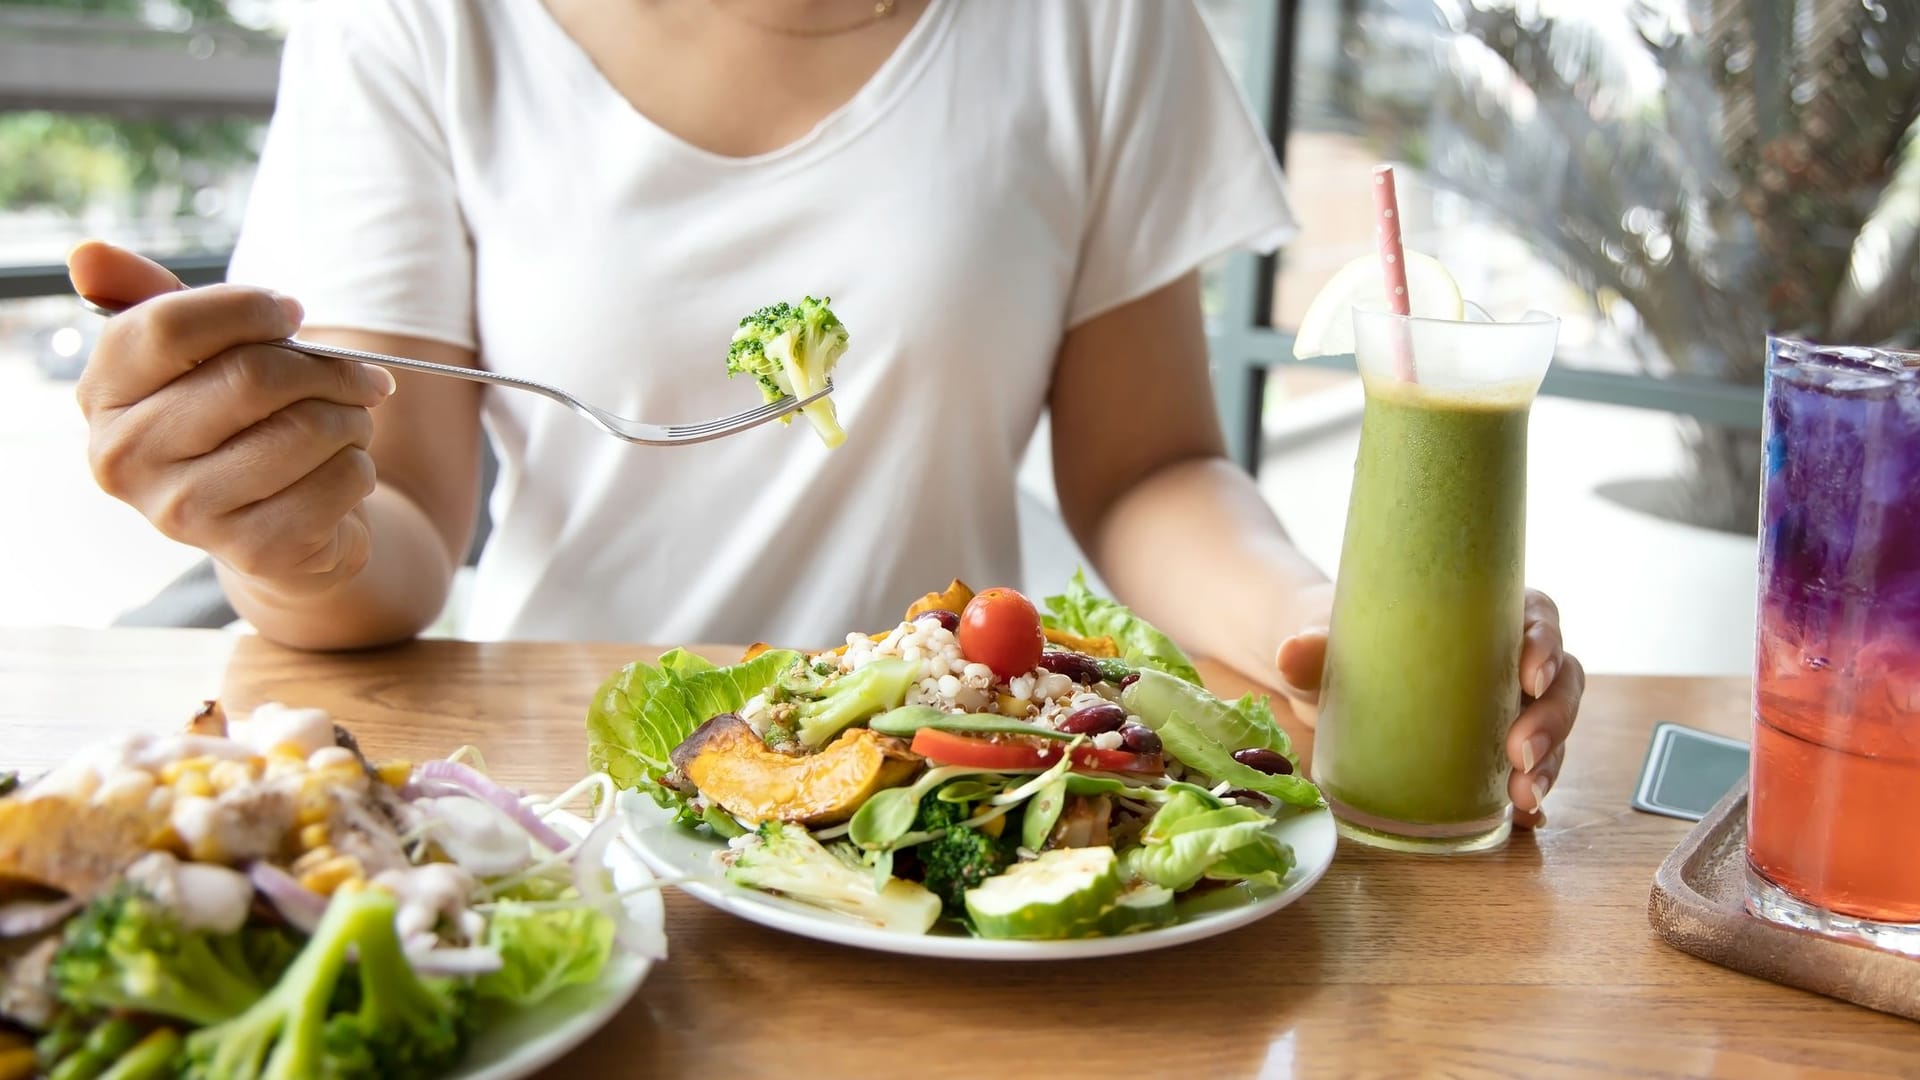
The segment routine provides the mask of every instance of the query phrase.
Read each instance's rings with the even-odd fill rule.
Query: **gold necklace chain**
[[[787,36],[814,38],[835,36],[857,30],[886,17],[893,13],[898,0],[874,0],[871,14],[857,21],[826,28],[799,28],[776,26],[743,16],[733,11],[731,5],[720,0],[709,0],[712,4],[737,21],[766,32]]]

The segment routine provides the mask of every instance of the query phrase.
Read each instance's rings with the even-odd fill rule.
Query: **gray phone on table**
[[[1745,742],[1667,722],[1656,724],[1631,805],[1635,810],[1693,821],[1701,819],[1749,770],[1749,749]]]

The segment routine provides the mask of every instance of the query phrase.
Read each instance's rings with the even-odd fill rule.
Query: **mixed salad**
[[[371,761],[323,711],[270,705],[231,719],[213,702],[182,733],[125,737],[91,747],[40,778],[11,782],[0,796],[0,1080],[37,1075],[63,1080],[94,1078],[429,1077],[456,1066],[489,1013],[538,1005],[566,987],[597,982],[619,949],[660,957],[658,929],[631,922],[605,871],[605,850],[619,829],[609,812],[577,836],[552,821],[553,810],[590,791],[611,794],[608,777],[592,777],[547,803],[490,780],[471,751],[419,764]]]
[[[716,666],[683,650],[622,668],[599,689],[587,715],[592,764],[623,788],[644,791],[685,825],[727,841],[717,858],[726,879],[907,933],[927,933],[944,924],[985,938],[1056,939],[1122,934],[1170,925],[1194,906],[1277,888],[1294,865],[1294,853],[1276,832],[1284,817],[1325,805],[1318,789],[1298,774],[1296,757],[1264,698],[1219,699],[1203,687],[1194,666],[1173,642],[1123,606],[1097,596],[1077,574],[1068,591],[1047,600],[1047,614],[1011,588],[973,592],[960,581],[913,604],[900,624],[816,654],[756,646],[736,665]]]

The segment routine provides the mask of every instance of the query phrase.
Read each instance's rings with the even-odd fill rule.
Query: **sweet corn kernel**
[[[186,854],[186,846],[180,835],[169,823],[158,828],[150,837],[146,846],[150,849],[167,851],[177,856]]]
[[[223,760],[214,764],[207,772],[207,779],[215,791],[222,793],[250,784],[255,777],[245,763],[232,760]]]
[[[305,887],[321,895],[330,896],[348,882],[364,880],[365,874],[361,863],[355,856],[343,855],[328,860],[299,876],[300,883]]]
[[[377,767],[377,773],[381,782],[391,787],[397,788],[402,787],[410,780],[413,767],[411,761],[397,760],[383,763]]]
[[[192,860],[198,862],[220,863],[226,861],[228,853],[220,844],[215,834],[210,833],[194,838],[187,845],[187,855]]]
[[[132,807],[144,805],[155,788],[154,776],[144,771],[136,769],[127,769],[113,773],[93,793],[92,802],[99,805]]]
[[[1000,837],[1005,828],[1006,816],[1002,815],[982,824],[978,828],[981,833],[996,838]]]
[[[362,792],[366,790],[369,782],[365,771],[356,764],[350,768],[344,769],[335,767],[310,774],[321,779],[327,785],[335,789]]]
[[[303,826],[299,829],[298,836],[299,845],[303,851],[310,851],[324,847],[328,844],[330,837],[326,824],[317,823]]]
[[[198,756],[168,763],[162,766],[158,774],[161,782],[170,786],[176,784],[181,777],[190,774],[204,774],[214,763],[214,759],[207,756]]]
[[[334,795],[326,777],[309,774],[302,778],[295,806],[295,823],[301,826],[323,823],[331,816],[334,803]]]
[[[170,783],[177,797],[195,796],[202,797],[211,797],[216,793],[205,772],[199,771],[185,771]]]
[[[337,853],[330,845],[322,844],[311,849],[296,859],[291,868],[296,876],[304,873],[334,858]]]

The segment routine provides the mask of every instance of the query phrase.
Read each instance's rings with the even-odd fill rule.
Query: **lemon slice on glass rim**
[[[1377,254],[1371,253],[1346,263],[1316,294],[1302,318],[1294,340],[1294,356],[1299,359],[1353,353],[1355,345],[1352,314],[1354,307],[1390,308],[1385,276]],[[1456,281],[1437,259],[1408,249],[1403,256],[1412,317],[1459,321],[1466,318],[1466,305]]]

